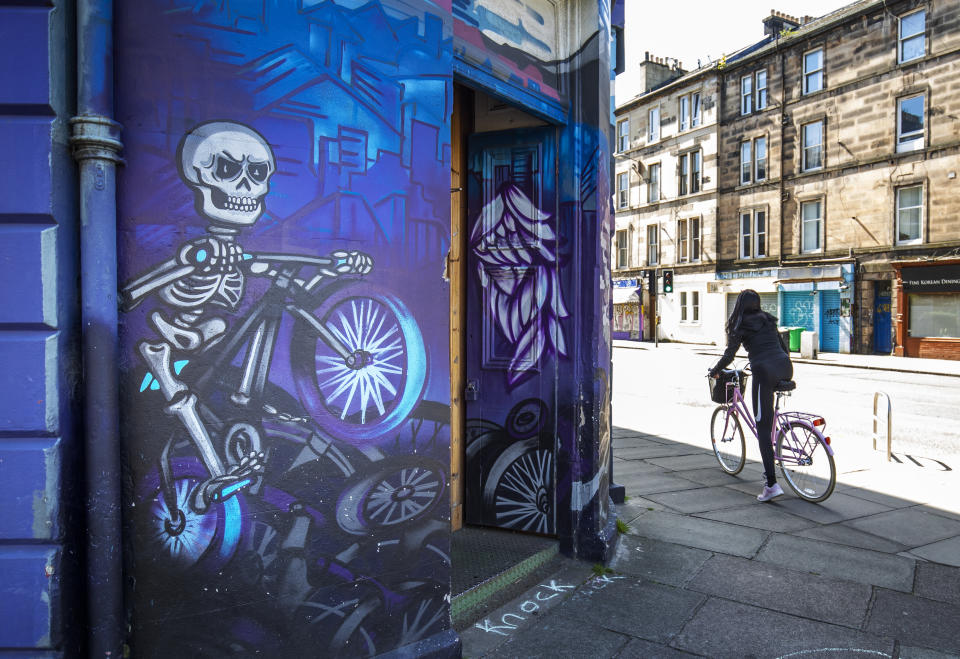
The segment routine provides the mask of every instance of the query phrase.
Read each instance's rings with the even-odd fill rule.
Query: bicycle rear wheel
[[[729,405],[721,405],[716,408],[711,419],[711,442],[714,453],[722,469],[727,473],[733,475],[737,474],[743,469],[746,459],[746,448],[744,434],[737,415],[735,411],[727,412]]]
[[[781,471],[788,486],[801,498],[811,502],[822,502],[833,492],[836,482],[836,469],[833,457],[828,451],[821,434],[808,424],[798,421],[792,421],[780,428],[777,435],[776,454],[780,464]]]

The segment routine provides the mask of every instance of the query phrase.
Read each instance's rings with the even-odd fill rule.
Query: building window
[[[628,261],[629,255],[628,233],[626,230],[616,231],[617,255],[617,268],[626,268],[630,265]]]
[[[915,338],[935,337],[942,338],[960,338],[960,293],[952,292],[945,293],[912,293],[908,295],[909,318],[908,323],[908,337]]]
[[[802,171],[810,171],[822,168],[823,164],[823,121],[816,121],[802,126]]]
[[[680,302],[681,322],[684,322],[688,320],[687,299],[687,291],[680,291]]]
[[[647,226],[647,265],[657,265],[659,252],[658,247],[658,235],[659,229],[657,224]]]
[[[698,150],[693,152],[690,154],[691,162],[691,174],[690,185],[691,193],[696,193],[701,190],[702,172],[702,152]]]
[[[821,199],[801,203],[801,252],[815,252],[821,249],[822,204],[822,203]]]
[[[921,95],[898,99],[897,133],[897,152],[905,152],[923,148],[924,144],[925,103],[925,95]]]
[[[649,172],[647,188],[648,196],[648,202],[653,203],[658,202],[660,198],[660,163],[650,165],[648,170]]]
[[[617,205],[618,209],[624,209],[629,207],[629,172],[624,172],[617,175],[617,188],[618,196]]]
[[[755,170],[754,181],[762,181],[766,179],[767,160],[766,137],[761,137],[754,140]]]
[[[691,309],[692,313],[691,316],[693,322],[699,322],[699,291],[691,291]]]
[[[750,114],[752,111],[753,99],[753,88],[752,84],[753,80],[752,74],[741,78],[741,88],[740,92],[741,96],[741,115]]]
[[[700,123],[700,93],[696,92],[679,97],[678,120],[678,127],[680,133],[690,128],[697,127]]]
[[[923,57],[925,53],[925,10],[920,10],[913,13],[903,16],[899,20],[898,53],[898,61],[902,63]]]
[[[747,184],[751,182],[752,162],[752,143],[749,141],[745,141],[741,143],[740,154],[740,184]]]
[[[677,230],[677,251],[676,262],[695,262],[700,260],[700,218],[678,219]]]
[[[820,48],[804,54],[803,61],[803,94],[810,94],[819,91],[823,88],[823,66],[824,62],[823,49]]]
[[[766,70],[761,70],[756,72],[755,77],[756,80],[755,103],[757,111],[767,108],[767,74]]]
[[[702,152],[699,150],[679,155],[678,168],[678,194],[682,196],[687,194],[699,192],[702,186]]]
[[[648,143],[652,143],[660,139],[660,114],[659,107],[655,108],[651,108],[648,112]]]
[[[741,210],[740,217],[740,252],[739,257],[742,259],[767,257],[767,233],[766,210]]]
[[[689,164],[689,154],[683,154],[679,156],[678,169],[678,194],[681,196],[688,194],[689,190],[689,175],[690,171]]]
[[[629,148],[629,119],[623,119],[617,123],[617,148],[619,152],[626,152]]]
[[[921,243],[922,239],[923,195],[922,185],[898,188],[896,194],[896,223],[897,245]]]

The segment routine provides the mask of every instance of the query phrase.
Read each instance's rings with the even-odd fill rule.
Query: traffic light
[[[655,270],[647,270],[646,274],[648,281],[648,290],[651,295],[657,295],[657,279]]]
[[[663,270],[663,293],[673,293],[673,270]]]

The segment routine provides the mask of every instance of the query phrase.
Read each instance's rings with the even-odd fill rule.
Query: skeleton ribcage
[[[190,309],[204,306],[209,303],[233,310],[242,298],[245,280],[243,274],[238,270],[233,270],[225,273],[205,274],[195,274],[176,281],[163,288],[160,293],[161,299],[171,305],[183,309]]]

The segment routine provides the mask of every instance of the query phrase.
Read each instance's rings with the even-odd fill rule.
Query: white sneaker
[[[779,483],[776,483],[772,486],[768,486],[764,485],[763,491],[757,497],[758,501],[763,502],[769,501],[776,497],[783,495],[784,493]]]

